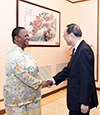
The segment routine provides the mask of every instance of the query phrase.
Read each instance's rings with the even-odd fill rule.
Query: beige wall
[[[63,31],[65,27],[68,23],[74,22],[76,23],[82,28],[83,32],[83,37],[85,40],[90,42],[94,44],[93,49],[95,54],[95,58],[96,58],[97,52],[97,5],[96,0],[92,0],[90,1],[73,4],[70,3],[65,0],[30,0],[28,1],[33,2],[40,5],[57,10],[61,12],[61,34],[60,39],[61,44],[60,47],[28,47],[27,50],[37,62],[38,66],[52,65],[52,77],[55,73],[55,65],[58,63],[63,63],[68,62],[70,55],[70,51],[68,51],[68,47],[63,39],[62,34],[63,36]],[[0,32],[0,40],[1,38],[0,47],[0,74],[1,78],[0,83],[0,99],[3,98],[2,90],[5,79],[5,72],[4,65],[5,55],[7,51],[11,46],[12,44],[11,37],[11,33],[12,29],[16,26],[16,0],[0,0]],[[42,89],[42,94],[49,92],[65,85],[66,85],[66,81],[65,81],[58,87],[54,86],[50,89],[44,88],[46,89]],[[100,88],[100,78],[98,83],[96,83],[98,88],[99,86]],[[2,106],[1,104],[0,107]]]

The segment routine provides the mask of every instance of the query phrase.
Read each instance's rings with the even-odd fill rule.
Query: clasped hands
[[[50,79],[46,79],[48,80],[43,80],[41,84],[42,87],[49,87],[49,88],[53,85],[53,81]]]

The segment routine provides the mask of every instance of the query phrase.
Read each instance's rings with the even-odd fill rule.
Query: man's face
[[[18,44],[20,44],[20,47],[23,49],[29,45],[29,36],[27,31],[25,30],[27,29],[21,29],[18,36],[17,35],[18,39]]]
[[[64,40],[66,41],[67,45],[72,45],[72,35],[71,34],[73,33],[68,34],[67,31],[68,28],[67,27],[64,31]]]

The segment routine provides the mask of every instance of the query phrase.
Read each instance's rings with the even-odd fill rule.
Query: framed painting
[[[25,27],[29,34],[30,39],[29,42],[29,46],[42,47],[59,47],[60,45],[60,12],[53,9],[48,8],[40,5],[23,0],[17,0],[17,24],[15,25],[20,26],[21,26]]]

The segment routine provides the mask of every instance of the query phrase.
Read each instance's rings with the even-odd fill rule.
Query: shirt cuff
[[[51,78],[51,79],[53,82],[54,85],[56,83],[54,79],[55,78]]]

